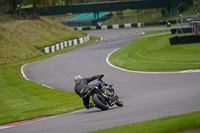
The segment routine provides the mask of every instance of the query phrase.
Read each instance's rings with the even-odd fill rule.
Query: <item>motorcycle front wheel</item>
[[[106,100],[100,95],[95,93],[95,94],[92,95],[92,99],[96,106],[102,110],[108,110],[109,108],[109,106]]]
[[[116,97],[116,104],[117,106],[122,107],[123,105],[123,103],[121,99],[117,96]]]

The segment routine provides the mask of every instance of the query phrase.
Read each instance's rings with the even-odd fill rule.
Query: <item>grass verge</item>
[[[40,20],[15,20],[10,17],[6,15],[1,15],[0,13],[0,17],[7,18],[5,23],[0,23],[0,48],[1,46],[0,53],[0,65],[8,63],[16,62],[24,59],[37,57],[38,56],[42,55],[42,52],[38,49],[58,43],[63,42],[68,40],[80,38],[86,36],[86,34],[82,32],[74,31],[73,29],[60,24],[58,24],[50,20],[46,19],[42,17],[41,18]]]
[[[177,45],[171,46],[169,41],[169,37],[170,38],[174,36],[169,34],[167,35],[162,35],[151,37],[137,39],[128,44],[112,54],[109,59],[110,62],[114,65],[123,68],[131,70],[140,71],[160,72],[173,71],[178,71],[192,69],[200,69],[200,45],[199,43],[193,44]]]
[[[200,112],[194,112],[192,113],[184,114],[176,116],[172,116],[164,118],[153,120],[142,122],[130,124],[125,125],[111,128],[107,129],[90,132],[91,133],[131,133],[174,133],[186,131],[199,130],[200,128]]]
[[[14,18],[13,18],[6,14],[0,13],[0,24],[4,23],[8,23],[9,21],[9,23],[14,21]]]
[[[22,75],[20,71],[22,65],[31,62],[51,57],[57,54],[60,54],[78,48],[94,43],[100,38],[95,37],[91,37],[91,39],[89,42],[79,45],[75,47],[71,46],[51,54],[45,54],[39,57],[21,61],[16,63],[11,63],[4,65],[0,65],[0,98],[1,96],[0,103],[0,125],[12,122],[19,121],[36,118],[38,117],[45,116],[57,115],[66,113],[81,109],[83,108],[82,101],[74,92],[68,92],[57,89],[50,89],[43,86],[34,82],[25,80]]]
[[[151,35],[155,34],[164,33],[170,32],[170,29],[165,29],[167,30],[163,30],[149,31],[145,31],[145,34],[143,36]]]

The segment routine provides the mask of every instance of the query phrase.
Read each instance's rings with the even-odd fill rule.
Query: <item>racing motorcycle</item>
[[[113,90],[113,85],[109,84],[108,84],[105,82],[100,78],[99,80],[98,78],[98,83],[101,83],[102,88],[100,88],[96,86],[92,87],[87,93],[85,96],[85,97],[88,96],[92,96],[92,100],[96,106],[98,108],[102,110],[108,110],[110,106],[112,106],[116,105],[120,107],[124,106],[122,101],[117,95],[115,92],[114,88]]]

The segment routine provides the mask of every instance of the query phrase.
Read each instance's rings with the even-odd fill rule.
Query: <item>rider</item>
[[[98,82],[97,84],[91,86],[87,84],[90,82],[96,79],[100,79],[105,76],[102,73],[102,75],[96,75],[91,77],[85,78],[84,78],[80,75],[79,75],[74,78],[75,84],[75,85],[74,89],[77,94],[81,97],[82,97],[83,103],[85,107],[85,108],[90,109],[88,108],[93,108],[95,105],[93,103],[89,103],[90,97],[91,96],[86,96],[85,98],[85,94],[87,94],[87,93],[92,87],[92,86],[96,86],[100,88],[101,87],[101,83]]]

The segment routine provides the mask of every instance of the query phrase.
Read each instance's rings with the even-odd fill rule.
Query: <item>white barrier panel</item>
[[[128,23],[124,25],[126,29],[127,28],[130,28],[131,27],[131,23]]]
[[[45,47],[44,49],[45,53],[49,53],[50,51],[49,52],[49,47]]]
[[[77,39],[75,39],[73,40],[74,44],[75,45],[79,44],[78,43]]]
[[[63,46],[64,43],[61,43],[61,49],[65,48],[64,47],[64,44]]]
[[[92,26],[90,27],[92,30],[96,30],[96,26]]]
[[[57,50],[61,49],[59,48],[59,44],[56,44],[56,50]]]
[[[82,27],[78,27],[77,29],[78,31],[82,31]]]
[[[111,26],[114,28],[112,29],[119,29],[119,25],[118,24],[116,25]]]
[[[84,38],[84,42],[87,42],[87,40],[85,36]]]
[[[102,24],[101,29],[105,29],[103,30],[107,29],[107,25],[103,25]]]
[[[78,39],[80,40],[80,44],[84,43],[84,42],[83,38]]]
[[[72,46],[72,41],[70,40],[69,42],[68,40],[69,46]]]
[[[141,27],[141,23],[138,23],[137,25],[140,29]]]
[[[90,37],[89,34],[86,38],[86,42],[90,40]]]
[[[67,41],[65,41],[64,44],[65,47],[67,47]]]
[[[55,45],[51,46],[51,51],[52,53],[55,52]]]

